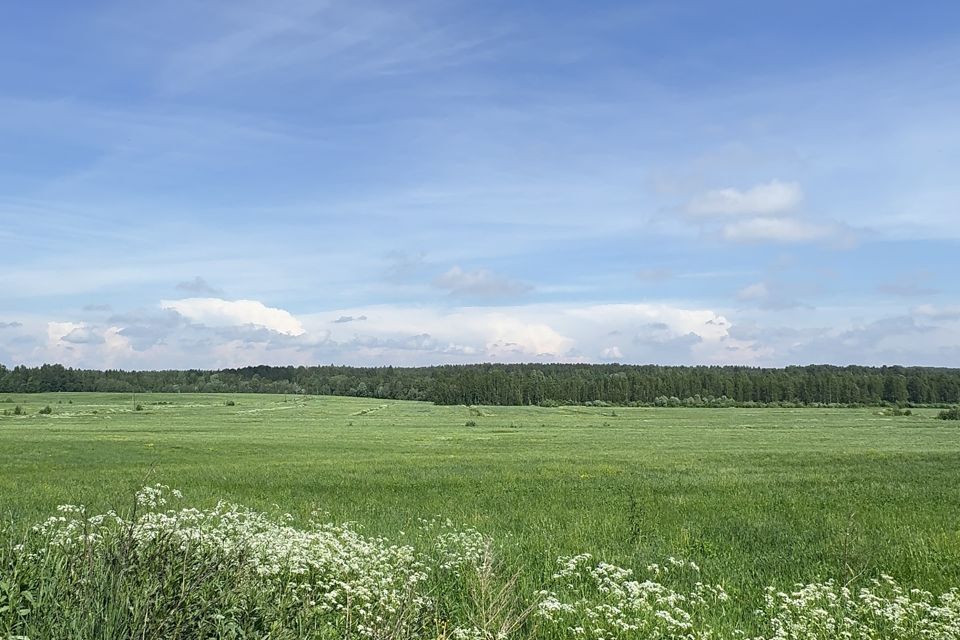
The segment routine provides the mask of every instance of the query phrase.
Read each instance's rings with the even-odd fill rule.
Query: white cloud
[[[619,360],[624,358],[623,354],[621,350],[618,346],[611,346],[603,349],[601,353],[601,358],[609,360]]]
[[[712,190],[694,198],[687,204],[686,211],[691,214],[702,216],[731,215],[770,215],[784,213],[795,209],[804,197],[798,183],[773,180],[766,183],[759,184],[745,190],[727,188]]]
[[[67,322],[56,322],[52,321],[47,323],[47,332],[48,342],[52,345],[57,343],[77,329],[81,329],[85,326],[81,323]]]
[[[736,317],[708,308],[655,303],[569,305],[560,303],[481,307],[433,307],[385,305],[344,308],[294,318],[281,309],[270,309],[259,302],[188,299],[162,303],[173,322],[158,314],[155,328],[135,313],[117,316],[102,325],[67,321],[42,323],[25,316],[21,333],[32,340],[0,343],[13,363],[61,362],[69,366],[139,368],[215,368],[258,364],[293,365],[331,362],[352,365],[416,365],[486,362],[607,362],[679,364],[731,364],[780,365],[800,362],[899,361],[913,348],[920,363],[941,364],[953,357],[942,345],[957,343],[960,309],[923,305],[913,309],[913,318],[887,319],[866,312],[863,321],[852,325],[841,318],[829,319],[828,312],[806,308],[789,317],[809,329],[785,331],[766,322],[777,322],[777,315],[766,315],[759,325],[748,310],[736,310]],[[762,308],[780,309],[777,282],[761,281],[741,289],[741,296]],[[367,316],[364,322],[332,323],[343,316]]]
[[[840,243],[847,242],[848,232],[833,225],[809,223],[790,218],[779,218],[757,217],[724,225],[721,231],[722,235],[725,239],[737,242],[758,242],[769,241],[787,243],[807,242],[821,240],[833,239]]]
[[[287,311],[282,309],[269,307],[256,300],[242,300],[230,301],[218,298],[187,298],[178,300],[165,300],[161,302],[161,308],[175,311],[192,322],[210,327],[234,327],[251,325],[290,336],[298,336],[306,333],[300,321]]]
[[[434,280],[433,285],[438,288],[448,290],[452,295],[497,297],[523,294],[531,289],[530,285],[512,280],[496,274],[486,269],[480,269],[469,271],[465,271],[458,266],[455,266]]]
[[[948,306],[937,306],[930,304],[924,304],[918,306],[912,310],[913,315],[926,318],[940,320],[955,320],[960,319],[960,305]]]
[[[794,296],[801,294],[814,294],[818,289],[817,284],[788,281],[766,280],[747,285],[738,291],[736,297],[738,301],[750,303],[760,309],[771,311],[788,309],[806,306]]]
[[[102,334],[87,326],[83,326],[74,329],[59,340],[72,344],[84,344],[88,345],[103,344],[105,340]]]
[[[759,282],[748,285],[737,292],[737,299],[745,301],[763,299],[769,296],[770,294],[769,288],[765,282]]]
[[[485,345],[486,351],[491,357],[509,357],[513,355],[561,357],[574,345],[574,340],[562,335],[550,325],[540,322],[528,322],[505,313],[486,314],[484,321],[489,336]]]

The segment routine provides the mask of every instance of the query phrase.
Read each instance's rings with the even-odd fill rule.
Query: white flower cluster
[[[472,567],[476,569],[480,568],[492,544],[492,540],[473,528],[458,529],[451,520],[435,518],[430,520],[419,519],[421,533],[428,533],[433,539],[435,552],[441,569],[449,571],[461,569],[466,566]]]
[[[692,591],[684,594],[652,580],[635,580],[631,570],[603,562],[595,563],[590,553],[558,559],[560,569],[554,574],[560,593],[541,590],[538,614],[543,620],[563,626],[570,636],[598,640],[610,640],[628,635],[641,638],[698,640],[714,637],[707,625],[695,625],[697,613],[729,599],[722,587],[696,582]],[[662,575],[677,567],[695,571],[696,565],[671,559],[666,566],[652,565],[651,573]]]
[[[753,640],[824,640],[838,638],[846,640],[928,639],[944,640],[960,640],[960,595],[956,588],[938,596],[919,589],[904,590],[892,577],[884,575],[878,580],[871,580],[871,586],[855,591],[831,581],[796,586],[794,591],[788,593],[769,588],[765,596],[765,607],[756,613],[767,619],[771,633]]]
[[[81,542],[95,542],[109,536],[130,535],[146,553],[157,543],[171,544],[184,550],[195,550],[243,560],[250,576],[261,592],[293,597],[296,604],[311,611],[311,615],[330,620],[329,625],[346,632],[346,636],[377,637],[377,630],[415,619],[431,608],[432,602],[419,586],[428,578],[426,567],[412,547],[392,544],[382,538],[365,537],[348,525],[323,524],[314,522],[303,528],[272,520],[264,514],[222,502],[209,511],[187,508],[174,511],[147,511],[132,522],[125,522],[113,512],[87,518],[81,508],[61,506],[61,514],[33,527],[51,546],[66,547]],[[180,496],[163,486],[146,487],[138,493],[138,504],[148,508],[165,505],[169,495]],[[454,562],[452,547],[445,542],[447,562]]]
[[[167,485],[157,484],[153,486],[145,486],[136,493],[136,500],[138,505],[150,509],[155,509],[166,505],[168,501],[167,494],[177,499],[181,499],[182,495],[180,491],[175,489],[170,489]]]

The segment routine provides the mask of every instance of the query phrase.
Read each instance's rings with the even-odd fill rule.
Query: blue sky
[[[402,365],[488,361],[633,362],[778,365],[816,363],[957,365],[960,361],[960,180],[960,6],[945,2],[883,3],[851,2],[413,2],[35,2],[5,6],[0,26],[0,363],[146,368],[329,363]]]

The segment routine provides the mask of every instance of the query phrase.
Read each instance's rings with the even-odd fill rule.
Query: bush
[[[12,415],[26,415],[26,411],[19,405],[16,405],[12,411]]]
[[[143,411],[143,405],[138,403],[138,404],[135,405],[135,411]]]
[[[465,426],[468,427],[476,427],[477,425],[476,421],[470,420],[465,422]]]
[[[234,400],[228,400],[225,402],[225,406],[235,406],[235,404],[236,404]]]
[[[52,414],[53,411],[52,408],[48,405],[39,410],[38,413],[42,415],[47,415]]]
[[[942,411],[938,414],[938,418],[942,420],[960,420],[960,406],[954,407]]]

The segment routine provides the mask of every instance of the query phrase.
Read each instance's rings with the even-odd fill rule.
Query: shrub
[[[135,411],[143,411],[143,405],[138,403],[138,404],[135,405]]]
[[[477,425],[476,421],[470,420],[469,420],[465,422],[465,426],[468,427],[476,427]]]
[[[235,406],[235,404],[236,404],[234,400],[228,400],[225,402],[225,406]]]
[[[52,414],[53,411],[52,408],[48,405],[39,410],[38,413],[42,415],[47,415]]]
[[[26,411],[20,405],[16,405],[12,411],[12,415],[25,415]]]
[[[938,418],[942,420],[960,420],[960,406],[954,407],[942,411],[938,414]]]

